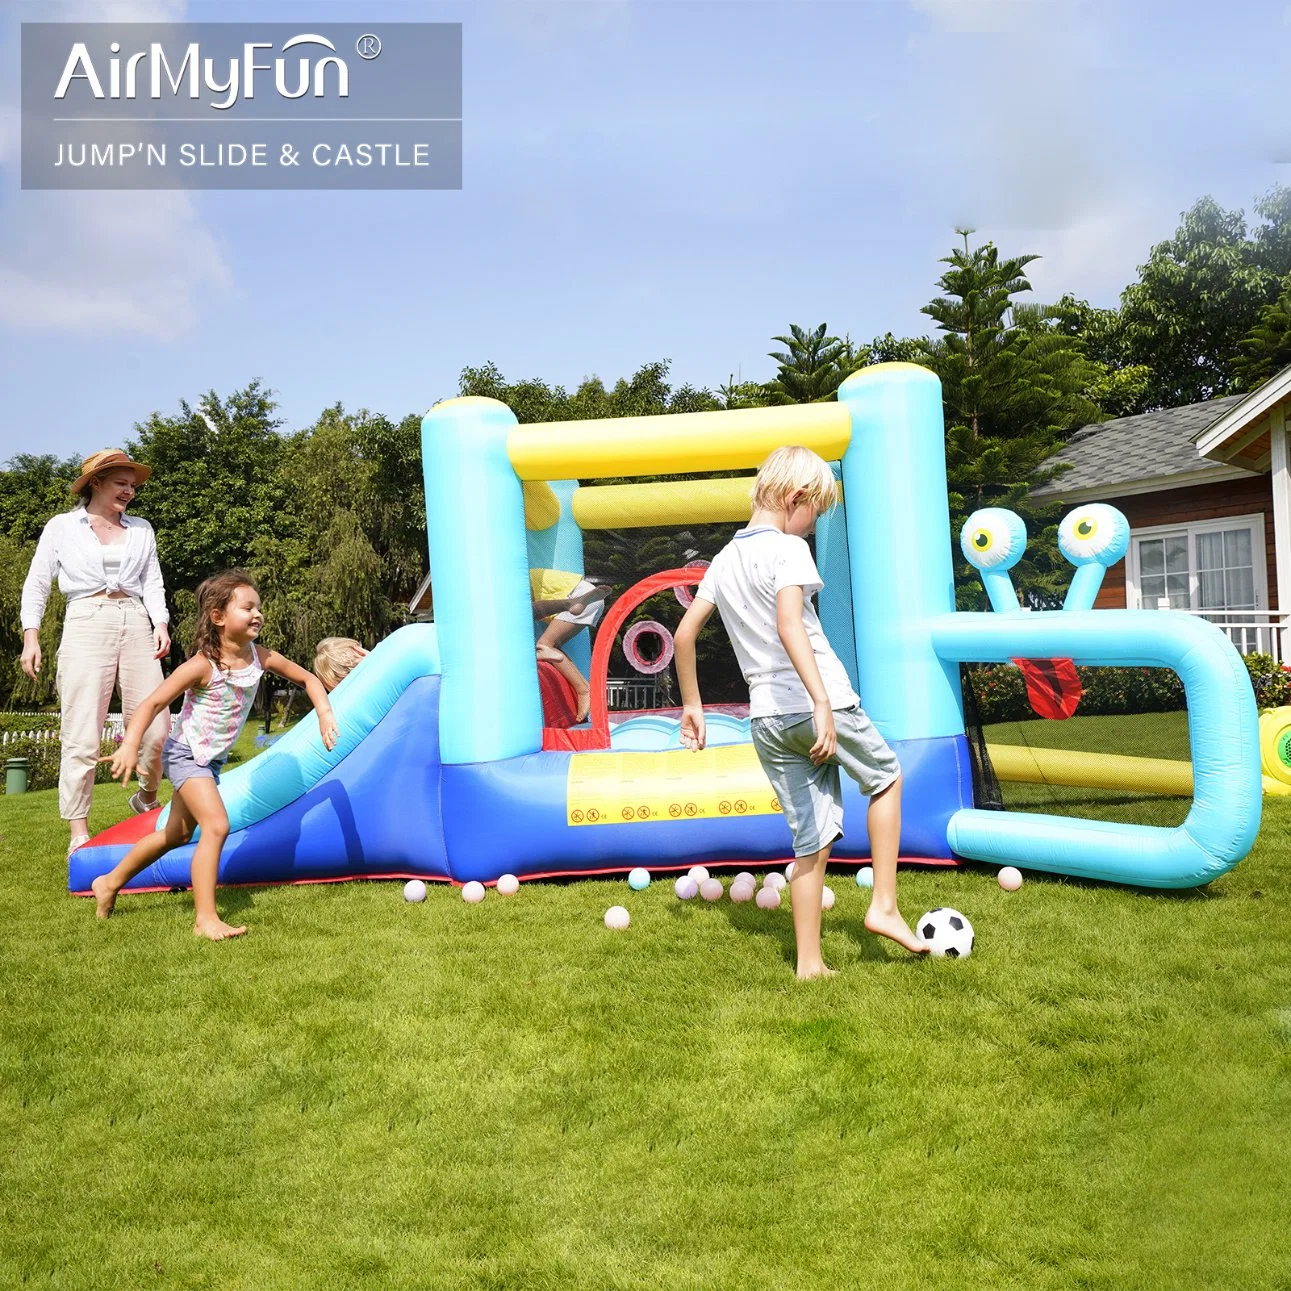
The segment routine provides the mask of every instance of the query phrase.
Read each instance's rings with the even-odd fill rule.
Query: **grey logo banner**
[[[462,184],[462,60],[460,23],[348,24],[304,21],[292,23],[23,23],[22,28],[22,188],[32,189],[460,189]]]

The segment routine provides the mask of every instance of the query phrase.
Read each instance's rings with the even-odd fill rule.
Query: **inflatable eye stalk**
[[[1020,609],[1008,570],[1018,563],[1026,549],[1026,528],[1020,516],[1004,508],[983,508],[969,515],[961,531],[960,543],[965,559],[981,573],[983,583],[995,611],[1001,613]]]
[[[1129,545],[1130,531],[1127,519],[1115,508],[1105,504],[1091,504],[1073,510],[1062,521],[1059,527],[1059,547],[1066,559],[1077,567],[1096,562],[1105,568],[1115,563],[1125,555]]]
[[[1095,503],[1079,507],[1068,513],[1059,526],[1058,540],[1062,555],[1077,568],[1064,601],[1064,609],[1077,610],[1092,609],[1106,569],[1124,556],[1129,547],[1130,529],[1127,518],[1115,508],[1106,504]]]
[[[1021,558],[1026,548],[1026,535],[1025,524],[1019,516],[1005,508],[984,508],[974,512],[966,521],[961,532],[961,549],[966,560],[979,571],[994,569],[1005,570],[1012,568]]]

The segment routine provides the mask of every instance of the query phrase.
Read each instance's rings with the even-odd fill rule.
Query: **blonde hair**
[[[329,691],[337,686],[366,653],[359,642],[350,638],[330,637],[319,640],[313,666],[314,673]]]
[[[819,513],[827,512],[838,500],[838,487],[831,468],[818,454],[803,446],[784,446],[773,451],[759,467],[751,493],[754,510],[788,510],[790,501],[796,493],[803,493],[803,501],[814,506]]]

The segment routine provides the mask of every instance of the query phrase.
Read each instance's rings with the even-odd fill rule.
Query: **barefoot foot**
[[[197,916],[194,927],[194,935],[215,941],[241,936],[247,932],[247,926],[232,926],[226,923],[216,915],[209,916]]]
[[[927,954],[930,948],[911,930],[897,911],[886,913],[878,912],[872,908],[867,912],[864,922],[866,929],[878,935],[889,938],[913,953],[920,954]]]
[[[828,967],[822,963],[811,966],[799,966],[796,972],[797,979],[803,981],[836,976],[838,971]]]
[[[577,694],[577,704],[575,724],[580,724],[588,720],[590,715],[590,691]]]
[[[99,876],[92,881],[91,888],[96,900],[96,917],[100,919],[107,919],[113,912],[117,893],[107,886],[107,876]]]

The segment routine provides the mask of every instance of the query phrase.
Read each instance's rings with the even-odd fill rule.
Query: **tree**
[[[1121,313],[1133,362],[1145,364],[1152,374],[1144,397],[1147,407],[1181,406],[1225,395],[1240,387],[1236,364],[1242,354],[1241,341],[1259,324],[1262,309],[1275,301],[1291,265],[1291,188],[1276,188],[1255,205],[1264,223],[1249,238],[1244,212],[1223,210],[1210,196],[1201,199],[1182,215],[1175,236],[1154,246],[1147,262],[1139,267],[1139,279],[1122,293]]]
[[[1145,410],[1152,373],[1149,365],[1133,361],[1128,334],[1119,310],[1096,307],[1067,293],[1054,304],[1043,309],[1046,324],[1080,346],[1096,375],[1085,393],[1109,417],[1129,416]]]
[[[1054,478],[1060,469],[1049,460],[1067,433],[1102,416],[1086,394],[1095,372],[1077,344],[1045,323],[1042,309],[1015,305],[1013,296],[1031,289],[1023,270],[1036,256],[1002,258],[992,242],[970,249],[969,230],[959,230],[965,244],[941,262],[950,266],[937,283],[944,293],[924,307],[944,335],[928,343],[925,361],[942,380],[954,560],[960,603],[966,608],[986,603],[976,575],[959,556],[958,533],[967,514],[982,506],[1004,506],[1018,512],[1026,522],[1033,542],[1016,576],[1026,584],[1028,596],[1038,604],[1057,598],[1070,572],[1058,559],[1054,543],[1056,507],[1035,502],[1030,490]]]
[[[270,392],[255,381],[223,399],[211,390],[194,407],[181,400],[179,415],[164,416],[155,411],[146,423],[136,426],[136,438],[127,447],[137,458],[153,467],[154,474],[141,491],[133,510],[151,521],[156,531],[160,562],[169,593],[195,588],[202,579],[222,569],[248,565],[256,538],[281,531],[285,506],[294,486],[278,474],[284,445]]]
[[[827,325],[823,323],[811,332],[791,323],[789,334],[772,337],[788,347],[787,351],[776,351],[768,353],[779,365],[777,376],[766,386],[767,403],[774,405],[828,401],[835,398],[838,386],[858,364],[857,352],[850,340],[827,335]]]
[[[1240,343],[1241,353],[1234,363],[1235,387],[1240,390],[1252,391],[1291,363],[1291,275],[1287,287],[1277,299],[1263,309],[1256,324]]]

